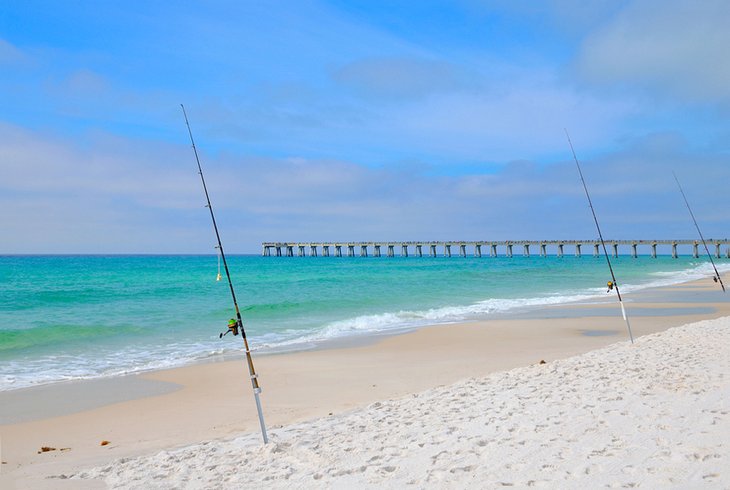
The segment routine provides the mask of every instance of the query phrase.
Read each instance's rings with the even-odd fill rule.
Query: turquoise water
[[[234,312],[226,279],[217,282],[217,256],[0,256],[0,391],[56,381],[116,375],[184,364],[242,349],[240,338],[217,338]],[[605,297],[605,283],[609,277],[604,258],[585,257],[438,258],[340,258],[231,256],[229,264],[250,345],[255,351],[303,350],[326,340],[409,329],[424,325],[483,318],[513,310],[588,298],[596,294]],[[682,282],[710,272],[709,264],[703,259],[658,257],[620,257],[612,262],[624,292],[647,286]]]

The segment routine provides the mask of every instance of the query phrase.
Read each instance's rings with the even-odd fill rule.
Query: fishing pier
[[[281,257],[307,256],[362,257],[393,257],[397,255],[403,257],[443,256],[448,257],[456,256],[465,257],[472,255],[476,257],[498,257],[501,249],[503,256],[512,257],[518,252],[527,257],[531,256],[531,248],[542,257],[548,256],[548,247],[555,250],[555,256],[562,257],[565,253],[566,245],[577,257],[581,257],[585,248],[592,251],[593,256],[599,256],[601,242],[597,240],[545,240],[541,241],[522,240],[506,241],[395,241],[371,242],[262,242],[262,255],[266,257],[272,256]],[[678,258],[678,246],[691,246],[693,257],[697,258],[704,253],[702,242],[697,240],[605,240],[606,246],[613,257],[619,257],[619,246],[630,247],[630,256],[637,258],[639,246],[648,248],[652,257],[657,258],[657,245],[670,246],[672,258]],[[721,258],[723,246],[726,258],[730,258],[730,240],[726,239],[719,240],[707,239],[707,246],[716,258]]]

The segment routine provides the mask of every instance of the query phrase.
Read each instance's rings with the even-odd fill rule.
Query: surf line
[[[260,398],[261,389],[258,380],[258,376],[255,370],[251,353],[248,343],[234,289],[214,214],[199,158],[186,112],[183,104],[180,105],[182,109],[199,172],[207,202],[206,206],[209,210],[218,245],[217,247],[222,261],[228,282],[236,314],[237,321],[229,323],[229,330],[219,336],[222,338],[227,333],[232,331],[234,335],[238,335],[238,330],[240,329],[245,349],[245,353],[257,409],[260,426],[264,444],[268,443],[268,438],[261,405]]]
[[[720,275],[716,267],[711,254],[693,213],[680,183],[677,177],[675,172],[672,172],[675,180],[678,186],[688,210],[703,244],[705,250],[714,270],[715,274],[713,277],[714,282],[719,283],[724,293],[725,292],[725,288]]]
[[[629,336],[632,344],[634,343],[633,335],[631,329],[630,323],[623,303],[618,284],[616,280],[612,266],[596,215],[587,187],[582,171],[569,135],[567,129],[565,129],[566,136],[572,152],[580,177],[593,217],[608,266],[611,275],[612,281],[608,283],[609,291],[615,289],[621,309],[623,318],[626,323]]]

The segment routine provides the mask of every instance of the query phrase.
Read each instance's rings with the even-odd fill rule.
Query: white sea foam
[[[489,318],[491,315],[544,306],[591,301],[599,298],[605,302],[605,288],[588,289],[574,294],[545,296],[528,298],[494,298],[467,305],[455,306],[447,306],[417,311],[401,311],[359,316],[329,323],[313,331],[291,330],[283,333],[266,335],[253,342],[256,350],[271,351],[294,350],[349,337],[401,332],[429,325],[445,324]],[[650,288],[666,286],[701,279],[715,273],[711,264],[703,262],[688,269],[671,272],[658,272],[649,274],[655,278],[647,283],[621,285],[622,290],[628,293]],[[718,264],[717,269],[721,273],[730,271],[730,264]]]
[[[639,286],[633,286],[634,290],[655,287],[667,286],[701,279],[714,275],[713,265],[708,262],[703,262],[691,268],[673,272],[656,272],[649,274],[657,279],[653,281]],[[720,274],[730,272],[730,264],[726,263],[717,263],[715,266]]]
[[[360,316],[330,323],[312,332],[294,337],[290,333],[281,335],[272,335],[257,344],[261,349],[272,350],[299,345],[310,345],[347,337],[399,332],[428,325],[443,324],[474,320],[487,317],[492,314],[536,306],[559,304],[591,298],[592,294],[585,295],[555,296],[532,298],[500,299],[492,299],[465,306],[447,306],[418,311],[402,311]]]
[[[229,348],[215,348],[212,342],[208,344],[198,343],[183,344],[179,343],[162,346],[149,346],[144,349],[129,347],[116,351],[100,353],[93,357],[67,356],[50,356],[40,359],[25,359],[21,361],[9,361],[4,363],[5,372],[0,379],[0,391],[5,391],[42,385],[51,383],[121,376],[175,367],[200,362],[238,350]]]
[[[483,319],[496,315],[544,306],[606,299],[605,289],[601,287],[562,294],[522,298],[493,298],[465,305],[455,305],[419,310],[405,310],[357,316],[327,323],[315,328],[289,329],[281,332],[250,335],[251,349],[261,352],[280,352],[306,349],[329,342],[348,338],[397,333],[429,325],[444,324]],[[239,352],[243,349],[239,343],[219,343],[217,336],[212,336],[209,342],[180,342],[149,345],[144,347],[128,346],[116,351],[96,352],[94,356],[56,356],[52,358],[15,360],[3,362],[3,374],[0,378],[0,391],[4,391],[57,382],[127,375],[185,365]],[[621,284],[622,292],[629,293],[648,288],[665,286],[705,278],[714,273],[710,263],[699,262],[690,268],[672,272],[655,272],[650,274],[653,280],[640,284]],[[716,264],[720,273],[730,271],[730,263]]]

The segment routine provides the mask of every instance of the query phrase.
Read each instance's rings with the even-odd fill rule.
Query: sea
[[[235,314],[230,289],[218,255],[65,255],[61,256],[0,256],[0,391],[65,381],[115,376],[185,365],[241,353],[243,346],[240,337],[219,337]],[[605,258],[589,256],[473,257],[266,257],[249,255],[235,255],[226,257],[250,346],[254,353],[269,353],[320,348],[332,343],[397,333],[424,326],[484,319],[548,305],[607,298],[606,283],[610,278]],[[711,275],[712,268],[707,258],[678,257],[621,256],[611,260],[623,294],[645,288],[678,283]],[[720,271],[730,270],[728,259],[718,260]]]

